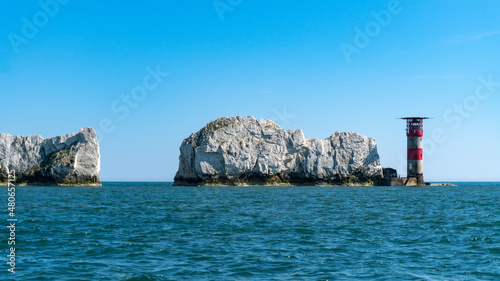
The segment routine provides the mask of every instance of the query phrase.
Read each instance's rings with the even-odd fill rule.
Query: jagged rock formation
[[[259,184],[334,184],[367,185],[376,184],[377,180],[382,178],[382,169],[380,163],[375,140],[371,138],[355,133],[337,132],[323,140],[305,138],[301,130],[284,130],[272,121],[250,117],[223,117],[211,122],[199,131],[184,140],[180,148],[179,169],[175,177],[175,185],[194,185],[213,184],[236,185]]]
[[[26,136],[15,136],[8,134],[0,133],[0,182],[6,183],[9,172],[15,171],[16,179],[16,183],[21,184],[35,184],[80,185],[100,185],[99,173],[100,171],[100,158],[99,147],[96,134],[92,128],[84,127],[76,134],[71,134],[45,139],[38,135]]]

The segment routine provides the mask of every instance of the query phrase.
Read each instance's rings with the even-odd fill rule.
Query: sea
[[[107,182],[101,187],[16,187],[15,202],[15,273],[9,272],[10,236],[7,186],[2,188],[1,201],[3,213],[0,242],[1,253],[0,280],[298,280],[500,280],[500,183],[454,183],[458,186],[385,187],[180,187],[167,183],[127,183]]]

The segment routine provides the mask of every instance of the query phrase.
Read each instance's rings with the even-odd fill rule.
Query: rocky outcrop
[[[184,140],[180,148],[179,169],[175,177],[175,185],[243,185],[262,184],[266,185],[295,184],[330,184],[371,185],[382,178],[382,168],[380,164],[376,143],[374,139],[355,133],[337,132],[323,140],[305,138],[301,130],[284,130],[272,121],[250,117],[224,117],[211,122],[199,131]]]
[[[71,134],[45,139],[38,135],[26,136],[15,136],[3,133],[0,133],[0,182],[5,184],[9,173],[15,172],[17,184],[44,184],[48,185],[52,184],[63,185],[100,185],[99,173],[100,171],[100,158],[99,147],[95,131],[91,128],[83,127],[78,134]]]

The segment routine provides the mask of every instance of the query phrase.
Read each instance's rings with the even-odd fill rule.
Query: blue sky
[[[49,137],[78,131],[81,126],[90,126],[99,131],[101,146],[101,181],[168,181],[173,179],[178,165],[179,147],[183,139],[220,116],[252,116],[271,119],[286,129],[302,129],[308,138],[324,138],[336,131],[353,131],[376,138],[383,167],[395,167],[405,175],[406,144],[405,123],[396,117],[419,115],[435,117],[425,122],[425,175],[427,181],[499,180],[500,136],[500,63],[500,1],[265,1],[229,0],[211,1],[66,1],[35,1],[9,1],[0,3],[0,132],[22,135],[37,134]]]

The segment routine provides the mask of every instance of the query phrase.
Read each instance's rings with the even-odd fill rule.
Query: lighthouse
[[[422,142],[423,134],[423,120],[430,118],[426,117],[405,117],[400,119],[406,120],[407,124],[406,128],[407,140],[407,179],[405,185],[409,183],[409,181],[416,181],[416,185],[426,185],[423,176],[423,140]]]

